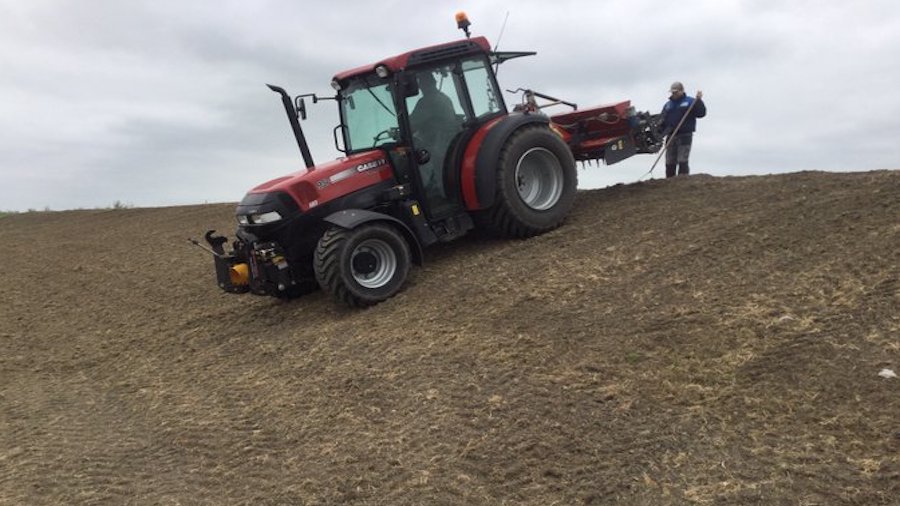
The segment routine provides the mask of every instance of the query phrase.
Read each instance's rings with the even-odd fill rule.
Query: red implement
[[[603,159],[610,165],[635,153],[635,148],[632,136],[633,129],[637,121],[630,101],[623,101],[618,103],[602,105],[587,109],[579,110],[551,116],[551,125],[569,146],[576,160]]]

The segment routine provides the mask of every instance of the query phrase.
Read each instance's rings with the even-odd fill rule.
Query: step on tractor
[[[292,298],[321,288],[349,306],[362,307],[382,302],[400,291],[413,264],[422,265],[425,247],[459,238],[476,227],[503,238],[528,238],[560,227],[573,205],[577,184],[576,161],[603,161],[610,165],[638,153],[657,153],[662,145],[658,115],[635,111],[629,100],[581,110],[575,104],[527,89],[509,93],[521,94],[521,101],[509,111],[497,81],[497,70],[505,61],[537,53],[493,50],[484,37],[471,37],[468,19],[461,12],[456,21],[467,37],[456,41],[418,49],[336,74],[331,82],[335,96],[301,95],[293,98],[279,86],[267,85],[280,97],[307,168],[253,187],[238,204],[236,238],[226,251],[227,238],[209,231],[204,235],[209,247],[191,241],[213,253],[218,286],[225,291]],[[315,165],[299,122],[306,118],[306,101],[336,100],[340,121],[333,131],[335,146],[345,156],[321,165]],[[563,105],[573,110],[555,115],[545,114],[544,108]]]

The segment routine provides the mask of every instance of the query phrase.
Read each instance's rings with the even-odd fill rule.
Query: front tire
[[[498,235],[516,238],[524,238],[544,233],[559,226],[572,208],[577,188],[577,174],[574,158],[569,148],[558,136],[545,126],[532,127],[518,130],[509,138],[500,155],[497,170],[497,187],[494,205],[480,216],[479,222],[486,228]]]
[[[316,247],[314,262],[315,276],[322,289],[332,294],[334,298],[352,307],[364,307],[376,304],[395,295],[403,285],[410,269],[411,257],[409,246],[400,233],[392,226],[381,223],[369,223],[350,230],[335,226],[326,231]]]

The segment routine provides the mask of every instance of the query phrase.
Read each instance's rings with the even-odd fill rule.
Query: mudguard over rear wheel
[[[497,169],[497,187],[494,206],[478,215],[479,225],[501,236],[523,238],[541,234],[559,226],[572,208],[577,188],[577,173],[573,156],[567,145],[546,126],[531,126],[523,128],[512,135],[502,150]]]
[[[369,306],[390,298],[398,292],[406,280],[410,267],[411,256],[409,246],[401,234],[393,226],[383,223],[367,223],[352,229],[347,229],[335,226],[326,231],[316,247],[314,262],[315,276],[322,289],[330,293],[338,300],[352,307],[362,307]]]

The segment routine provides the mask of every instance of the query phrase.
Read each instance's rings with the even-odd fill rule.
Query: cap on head
[[[670,88],[670,92],[674,92],[678,91],[680,92],[684,92],[684,87],[682,83],[677,81],[671,84]]]
[[[424,90],[431,91],[437,90],[437,83],[435,77],[431,71],[418,72],[417,76],[418,82],[420,89]]]

